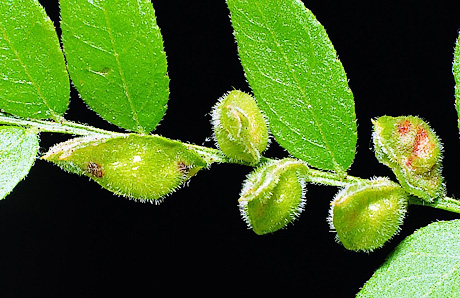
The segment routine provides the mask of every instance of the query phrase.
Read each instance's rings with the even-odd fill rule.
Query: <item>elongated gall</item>
[[[197,154],[180,142],[171,140],[160,136],[131,134],[121,137],[92,137],[76,138],[57,145],[41,158],[56,164],[66,171],[80,175],[87,176],[98,183],[104,188],[116,194],[136,199],[149,201],[157,203],[165,196],[175,190],[206,165],[205,161]]]

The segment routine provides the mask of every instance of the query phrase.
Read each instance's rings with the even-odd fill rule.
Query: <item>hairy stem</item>
[[[351,176],[346,176],[342,179],[342,175],[331,172],[329,172],[313,169],[304,163],[300,163],[299,166],[301,170],[301,174],[307,182],[322,185],[343,187],[351,184],[368,181],[369,180]],[[220,150],[191,144],[187,144],[188,148],[195,150],[198,154],[203,157],[210,166],[213,163],[234,163],[248,165],[247,163],[235,161],[225,156]],[[413,196],[410,196],[409,203],[413,205],[421,205],[444,210],[460,214],[460,200],[448,197],[441,198],[432,203],[427,202]],[[270,161],[272,159],[262,157],[260,164]]]
[[[431,203],[422,200],[416,197],[412,196],[410,196],[409,201],[410,204],[415,205],[427,206],[452,212],[460,214],[460,201],[456,199],[448,197],[440,198]]]
[[[0,113],[0,125],[7,125],[22,126],[33,127],[37,129],[41,132],[50,132],[68,134],[85,136],[90,135],[106,135],[110,136],[123,135],[120,133],[114,132],[101,129],[90,126],[69,121],[65,120],[64,119],[58,122],[32,119],[27,120],[23,119],[10,117]]]
[[[322,185],[337,186],[342,187],[359,182],[369,181],[368,180],[352,176],[344,176],[340,173],[339,174],[331,172],[327,172],[310,168],[306,166],[307,168],[306,173],[306,177],[305,177],[308,182]]]
[[[349,185],[354,183],[366,181],[368,180],[352,176],[346,176],[343,178],[341,174],[337,174],[332,172],[327,172],[310,168],[306,163],[302,163],[298,165],[301,167],[303,178],[308,182],[322,185],[337,186],[341,187]],[[187,148],[195,150],[210,166],[213,163],[227,163],[240,164],[244,165],[251,166],[251,165],[245,162],[231,159],[224,155],[220,150],[202,146],[190,144],[186,144]],[[269,158],[263,157],[255,167],[263,163],[273,160]]]
[[[186,145],[188,149],[192,149],[204,159],[208,165],[208,166],[212,164],[213,163],[235,163],[235,162],[231,160],[223,154],[220,150],[212,148],[197,145],[191,144],[184,144]]]
[[[307,164],[302,163],[298,165],[301,168],[303,177],[307,182],[322,185],[343,187],[351,184],[368,181],[369,180],[351,176],[345,176],[343,179],[342,175],[331,172],[328,172],[310,168]],[[185,144],[191,149],[195,150],[198,154],[203,157],[210,166],[213,163],[235,163],[244,165],[248,165],[247,163],[235,161],[225,156],[220,150],[191,144]],[[460,201],[449,197],[441,198],[432,203],[426,202],[414,196],[410,196],[409,203],[415,205],[429,206],[430,207],[449,211],[460,214]],[[257,166],[271,160],[270,158],[263,157]]]
[[[63,119],[57,122],[52,121],[29,119],[30,120],[16,118],[0,113],[0,125],[4,125],[23,126],[37,129],[40,132],[48,132],[68,134],[84,136],[94,135],[115,136],[120,136],[125,134],[105,130],[86,125],[68,121]],[[366,179],[350,176],[344,177],[340,174],[310,168],[306,163],[299,163],[303,177],[308,182],[323,185],[343,187],[355,183],[367,181]],[[227,163],[240,164],[250,166],[248,163],[231,159],[224,155],[221,150],[192,144],[183,143],[190,149],[195,151],[210,165],[214,163]],[[413,205],[418,205],[427,206],[452,212],[460,214],[460,201],[453,198],[447,197],[441,198],[432,203],[426,202],[414,196],[410,196],[409,203]],[[258,165],[251,165],[255,167],[273,159],[262,157]]]

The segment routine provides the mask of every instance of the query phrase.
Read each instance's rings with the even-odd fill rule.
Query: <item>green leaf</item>
[[[39,146],[37,133],[33,130],[14,126],[0,126],[0,200],[6,197],[21,180],[27,175],[35,160]]]
[[[455,87],[456,107],[459,121],[458,126],[460,131],[460,33],[459,36],[457,40],[454,54],[453,71],[455,81],[456,85]]]
[[[37,0],[2,0],[0,6],[0,109],[8,113],[23,117],[42,119],[52,118],[58,121],[67,109],[69,103],[70,85],[63,54],[60,48],[59,41],[53,24]]]
[[[357,297],[389,298],[394,297],[460,297],[460,220],[433,223],[419,230],[401,242],[387,260],[374,274],[359,293]]]
[[[278,143],[294,156],[303,160],[312,166],[322,169],[343,172],[353,163],[357,138],[353,96],[347,82],[346,74],[324,29],[312,13],[298,0],[227,0],[241,60],[246,76],[261,109],[269,119],[270,128]]]
[[[157,125],[164,115],[169,95],[169,78],[167,74],[167,65],[161,33],[156,21],[153,7],[149,0],[61,0],[61,16],[62,38],[70,75],[74,84],[84,101],[96,112],[107,121],[126,129],[143,133],[153,130]]]

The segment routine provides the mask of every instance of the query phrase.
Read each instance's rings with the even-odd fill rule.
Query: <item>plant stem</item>
[[[205,160],[209,167],[212,163],[235,163],[237,162],[231,160],[223,154],[220,150],[212,148],[197,145],[191,144],[184,144],[186,145],[188,149],[192,149],[193,150]]]
[[[460,201],[456,199],[448,197],[446,197],[440,198],[431,203],[429,202],[424,201],[416,197],[412,196],[410,196],[409,201],[410,204],[414,205],[427,206],[452,212],[460,214]]]
[[[306,178],[308,182],[323,185],[335,186],[342,187],[350,185],[355,183],[368,181],[369,180],[351,176],[346,176],[344,177],[340,174],[313,169],[306,166],[307,167]]]
[[[63,119],[58,122],[32,119],[28,120],[11,117],[0,112],[0,125],[24,126],[34,128],[41,132],[48,132],[68,134],[84,136],[94,135],[115,136],[121,136],[126,134],[101,129],[90,126],[69,121]],[[343,187],[355,183],[368,181],[368,180],[352,176],[347,176],[343,177],[339,174],[310,168],[306,163],[300,163],[302,174],[307,181],[314,184]],[[195,151],[210,165],[214,163],[230,163],[256,167],[273,159],[262,157],[260,161],[257,165],[251,165],[245,162],[231,159],[224,155],[222,151],[212,148],[191,144],[183,144]],[[409,203],[413,205],[422,205],[453,212],[460,214],[460,201],[449,197],[441,198],[432,203],[426,202],[414,196],[410,196]]]
[[[340,174],[313,169],[303,162],[298,165],[301,167],[303,178],[310,183],[323,185],[343,187],[352,184],[362,182],[366,182],[369,180],[347,175],[344,179]],[[186,144],[188,148],[194,150],[210,165],[213,163],[233,163],[245,165],[249,165],[246,163],[237,161],[227,158],[220,150],[191,144]],[[460,200],[448,197],[441,198],[432,203],[427,202],[413,196],[409,196],[409,204],[416,205],[427,206],[460,214]],[[257,166],[271,160],[270,158],[263,157]]]
[[[322,185],[344,187],[356,183],[369,181],[369,180],[347,175],[344,179],[340,174],[310,168],[306,163],[300,163],[299,165],[302,172],[302,176],[307,182]],[[187,148],[195,150],[210,166],[213,163],[230,163],[248,165],[247,163],[230,159],[224,155],[221,151],[217,149],[190,144],[186,144]],[[432,203],[426,202],[414,196],[410,196],[409,203],[413,205],[421,205],[453,212],[460,214],[460,201],[449,197],[441,198]],[[272,160],[271,158],[262,157],[261,161],[255,167],[259,165]]]
[[[0,124],[5,125],[24,126],[37,128],[41,132],[50,132],[68,134],[85,136],[90,135],[106,135],[110,136],[123,135],[122,133],[119,133],[105,130],[86,125],[73,122],[65,120],[59,122],[39,120],[28,120],[10,117],[4,115],[0,113]]]
[[[36,128],[39,132],[50,132],[77,135],[85,136],[92,135],[120,136],[125,134],[109,131],[90,126],[69,121],[63,119],[59,122],[39,120],[32,119],[28,120],[11,117],[4,114],[0,113],[0,125],[7,125],[24,126]],[[365,179],[349,176],[343,177],[335,173],[318,170],[310,168],[307,164],[302,163],[302,170],[305,179],[309,182],[323,185],[338,186],[344,186],[361,181],[365,181]],[[251,165],[245,162],[231,159],[224,155],[221,150],[192,144],[183,143],[190,149],[195,151],[210,165],[213,163],[228,163],[239,164],[256,167],[261,164],[272,160],[263,156],[257,165]]]
[[[343,187],[354,183],[368,181],[368,180],[352,176],[347,176],[343,179],[341,175],[335,173],[318,170],[310,168],[307,164],[303,162],[299,164],[301,167],[303,178],[307,180],[308,182],[323,185]],[[225,156],[221,151],[217,149],[190,144],[185,145],[190,149],[192,149],[196,152],[210,165],[213,163],[227,163],[240,164],[248,166],[251,166],[251,165],[245,162],[231,159]],[[262,157],[258,164],[252,165],[256,167],[273,159]]]

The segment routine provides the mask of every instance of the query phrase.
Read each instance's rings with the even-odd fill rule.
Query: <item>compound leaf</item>
[[[357,138],[353,95],[349,88],[345,72],[328,37],[325,30],[310,10],[306,9],[300,0],[227,0],[238,48],[238,52],[247,78],[261,109],[268,118],[271,130],[277,142],[291,154],[317,168],[344,173],[353,162]]]
[[[1,0],[0,5],[0,108],[6,112],[20,117],[42,119],[52,118],[58,120],[67,109],[69,103],[70,85],[63,55],[54,26],[37,0]]]
[[[0,126],[0,200],[6,197],[22,179],[27,175],[35,160],[39,148],[38,137],[35,131],[32,130],[14,126]]]
[[[394,297],[460,297],[460,220],[433,223],[419,230],[401,242],[387,260],[374,274],[359,293],[357,297],[389,298]]]
[[[142,133],[151,131],[155,128],[164,115],[169,95],[169,78],[167,74],[167,66],[166,55],[163,49],[163,40],[159,29],[157,25],[153,7],[149,0],[61,0],[61,15],[62,39],[70,73],[73,83],[88,106],[106,120],[125,129]]]

